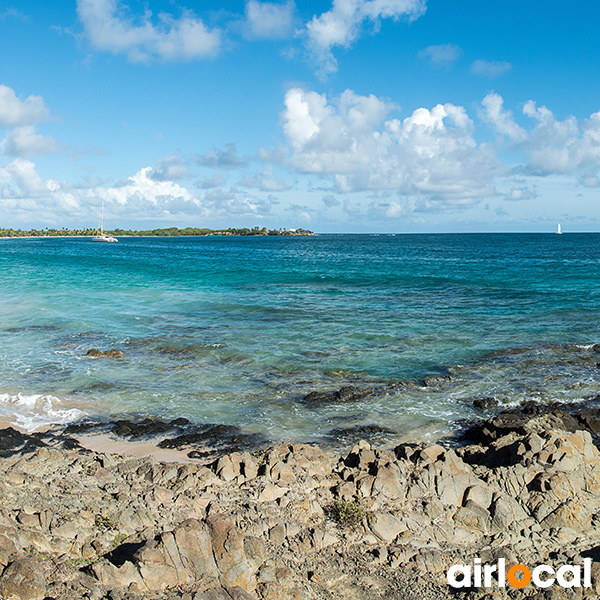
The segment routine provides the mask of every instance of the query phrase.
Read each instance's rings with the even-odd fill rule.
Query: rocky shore
[[[470,426],[461,439],[433,445],[404,444],[391,449],[379,449],[362,440],[342,456],[309,444],[282,444],[252,451],[238,451],[206,456],[207,463],[162,463],[151,457],[139,458],[88,451],[67,433],[51,433],[29,436],[8,427],[0,431],[0,598],[27,600],[109,600],[176,599],[189,600],[415,599],[594,598],[600,593],[600,454],[595,442],[600,426],[600,411],[589,408],[569,413],[560,406],[528,405]],[[581,564],[585,557],[593,559],[591,588],[478,588],[454,590],[446,582],[446,571],[453,563],[470,564],[476,557],[489,564],[503,557],[508,564]],[[156,433],[151,422],[145,423],[145,434]]]

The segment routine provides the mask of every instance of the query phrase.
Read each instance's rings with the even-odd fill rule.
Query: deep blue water
[[[598,393],[600,355],[589,345],[600,341],[600,234],[473,234],[465,235],[323,235],[307,237],[122,238],[118,244],[96,244],[87,239],[0,239],[0,416],[29,427],[51,421],[66,421],[80,416],[124,413],[232,424],[279,439],[326,440],[329,430],[360,424],[382,424],[404,437],[435,435],[472,413],[472,398],[491,395],[506,404],[529,398],[580,400]],[[376,398],[343,404],[307,405],[301,398],[312,390],[334,390],[346,385],[370,386],[448,373],[452,379],[432,386],[398,390]],[[123,350],[124,360],[91,359],[84,356],[89,348]]]

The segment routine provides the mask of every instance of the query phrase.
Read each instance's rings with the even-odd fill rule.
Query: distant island
[[[275,229],[269,230],[265,227],[241,228],[233,228],[213,230],[206,228],[196,228],[188,227],[181,229],[173,227],[148,230],[131,230],[117,229],[105,231],[104,234],[121,237],[162,237],[185,236],[299,236],[314,235],[314,232],[300,228],[296,229]],[[91,237],[97,235],[98,230],[90,228],[86,229],[55,229],[47,228],[38,230],[4,229],[0,228],[0,238],[29,237]]]

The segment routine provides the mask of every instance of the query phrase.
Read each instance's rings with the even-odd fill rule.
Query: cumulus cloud
[[[149,177],[157,181],[174,181],[190,177],[190,174],[187,166],[182,160],[178,153],[173,153],[157,162],[155,166],[149,171]]]
[[[329,194],[325,196],[322,199],[323,204],[328,208],[339,206],[341,204],[339,200],[333,195]]]
[[[446,44],[430,46],[419,52],[419,58],[429,61],[432,65],[445,67],[449,66],[459,59],[462,53],[461,48],[455,44],[449,43]]]
[[[198,208],[199,202],[188,189],[172,181],[153,178],[154,171],[152,167],[144,167],[126,180],[112,187],[96,188],[90,192],[114,205],[127,206],[127,210],[134,208],[145,210],[157,207],[166,212],[170,212],[168,208],[169,203],[179,205],[178,213],[185,206],[193,211]]]
[[[415,19],[424,14],[426,7],[426,0],[333,0],[332,9],[318,16],[314,16],[306,26],[306,32],[309,49],[319,64],[323,74],[335,71],[337,67],[337,63],[331,49],[337,46],[348,47],[361,35],[364,22],[370,23],[378,27],[381,19],[390,18],[397,20],[403,17],[410,21]]]
[[[271,196],[260,198],[240,189],[214,188],[198,195],[174,181],[158,180],[153,176],[153,167],[144,167],[127,179],[108,185],[92,180],[86,185],[72,185],[67,182],[54,179],[45,180],[39,175],[33,162],[20,157],[0,168],[0,215],[9,215],[11,219],[19,218],[24,222],[31,222],[32,215],[49,223],[59,223],[67,217],[71,223],[75,219],[85,226],[93,227],[95,223],[90,222],[90,210],[95,215],[100,204],[105,202],[107,219],[113,228],[123,219],[129,222],[134,214],[136,219],[161,220],[179,217],[188,219],[192,217],[206,220],[245,217],[261,218],[269,214],[277,200]]]
[[[42,97],[33,95],[28,96],[24,101],[18,98],[14,90],[7,86],[0,84],[0,126],[9,127],[18,127],[32,125],[48,120],[51,114],[45,105]]]
[[[525,185],[516,185],[511,188],[509,193],[504,196],[505,200],[514,201],[518,201],[534,199],[538,197],[536,186],[529,187]]]
[[[492,181],[501,167],[492,149],[484,144],[478,144],[473,137],[474,127],[464,108],[448,103],[428,108],[419,108],[403,120],[388,117],[395,105],[374,96],[360,96],[349,90],[331,101],[323,94],[295,88],[288,91],[285,97],[285,109],[281,115],[283,130],[289,149],[289,163],[298,170],[307,173],[318,173],[330,176],[336,191],[344,193],[365,190],[395,190],[406,196],[420,197],[438,206],[445,205],[459,208],[475,204],[493,193]]]
[[[471,73],[490,78],[495,78],[506,73],[512,69],[512,64],[502,61],[493,62],[495,61],[479,60],[475,61],[471,66]]]
[[[544,106],[538,108],[533,100],[524,104],[523,113],[537,122],[523,146],[529,157],[528,165],[529,169],[539,174],[562,173],[573,172],[593,165],[596,169],[600,164],[600,112],[594,114],[588,119],[580,123],[572,115],[561,121],[555,118],[554,114]]]
[[[600,181],[600,112],[593,113],[588,119],[579,120],[572,116],[568,116],[562,120],[556,118],[552,111],[545,106],[539,106],[531,99],[523,105],[522,114],[530,119],[530,127],[522,127],[516,123],[511,112],[504,109],[502,97],[497,94],[488,94],[482,102],[481,117],[493,126],[497,132],[509,138],[512,143],[511,149],[524,154],[524,159],[519,155],[519,164],[515,171],[536,176],[562,175],[575,177],[580,184],[587,187],[597,187]],[[516,186],[513,196],[519,194],[520,187]],[[507,199],[520,199],[511,196]]]
[[[235,188],[226,189],[221,188],[208,191],[205,198],[206,205],[210,210],[212,215],[250,216],[260,218],[269,214],[272,207],[276,202],[274,198],[270,196],[266,198],[259,198]]]
[[[264,39],[282,39],[291,35],[295,11],[295,3],[291,0],[283,4],[268,2],[260,2],[256,0],[248,0],[245,7],[245,14],[244,35],[249,39],[263,40]]]
[[[483,109],[480,113],[480,117],[485,121],[493,125],[498,132],[503,135],[514,141],[524,141],[527,137],[527,132],[515,122],[512,112],[505,110],[503,106],[504,102],[503,98],[497,93],[489,93],[483,100],[481,104]]]
[[[0,144],[0,148],[4,153],[12,156],[29,157],[46,154],[52,154],[60,151],[60,145],[55,139],[38,134],[33,126],[24,126],[16,128],[7,134],[4,140]]]
[[[402,201],[398,200],[372,200],[369,205],[367,211],[369,218],[375,221],[385,221],[389,219],[396,219],[404,216],[410,212],[410,208],[409,204],[406,200]]]
[[[266,165],[262,172],[254,175],[248,176],[239,181],[239,185],[251,188],[255,188],[261,191],[270,192],[277,192],[289,190],[291,186],[280,178],[274,177],[273,173],[273,169],[271,165]]]
[[[36,132],[36,127],[39,123],[50,120],[50,111],[46,106],[42,97],[31,95],[24,99],[20,99],[12,89],[5,85],[0,85],[0,127],[10,129],[0,144],[0,152],[10,156],[26,158],[38,155],[55,153],[61,149],[57,141],[50,137],[44,136]]]
[[[197,161],[200,165],[213,168],[226,169],[232,169],[244,167],[248,164],[248,159],[238,156],[236,145],[233,143],[227,143],[224,150],[214,149],[205,153],[198,158]]]
[[[226,182],[225,178],[222,174],[214,172],[212,176],[204,179],[198,184],[200,188],[205,189],[209,189],[223,186]]]
[[[147,11],[137,22],[127,15],[118,0],[77,0],[77,13],[84,27],[85,34],[93,48],[118,54],[124,54],[133,62],[146,62],[153,59],[169,61],[188,60],[208,57],[217,53],[221,42],[221,32],[216,29],[211,30],[190,11],[184,11],[179,20],[166,13],[159,13],[157,22],[153,22],[151,12]]]

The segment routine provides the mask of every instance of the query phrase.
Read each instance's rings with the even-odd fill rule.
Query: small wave
[[[598,345],[595,343],[591,343],[587,344],[574,344],[575,347],[581,349],[586,350],[590,350],[594,348],[594,347]]]
[[[87,415],[84,411],[74,408],[60,408],[61,399],[51,395],[31,394],[33,395],[0,393],[0,419],[18,426],[30,433],[43,426],[61,424],[65,424],[79,420]]]

